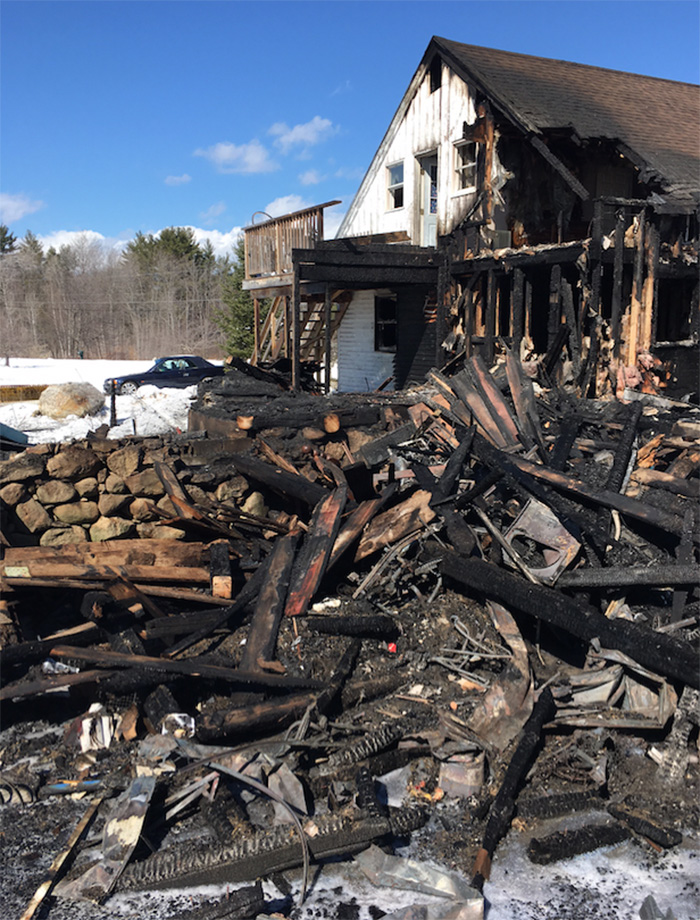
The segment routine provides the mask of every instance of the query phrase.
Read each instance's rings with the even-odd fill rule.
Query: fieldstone
[[[51,528],[41,535],[39,542],[41,546],[57,546],[87,542],[87,532],[81,527],[76,525],[72,525],[64,528]]]
[[[303,437],[308,440],[313,441],[322,440],[327,437],[326,432],[320,429],[311,427],[304,427],[301,432]]]
[[[125,478],[125,482],[128,489],[131,493],[138,496],[159,497],[163,495],[165,491],[163,485],[154,469],[150,468]]]
[[[249,487],[247,480],[241,476],[236,476],[231,479],[221,482],[217,488],[215,493],[216,499],[220,502],[230,502],[237,503],[242,499]]]
[[[246,513],[261,517],[265,517],[268,511],[263,496],[260,492],[256,491],[250,494],[242,506],[241,510]]]
[[[174,505],[169,496],[165,495],[156,503],[158,509],[171,516],[177,516],[178,512]]]
[[[39,456],[47,456],[55,454],[55,445],[48,443],[46,444],[41,444],[31,445],[26,448],[26,452]]]
[[[82,501],[56,506],[53,510],[54,515],[60,522],[71,524],[89,524],[96,521],[100,516],[98,506],[95,502],[89,501]]]
[[[80,479],[95,474],[101,465],[100,459],[93,451],[77,447],[69,447],[60,451],[48,461],[46,467],[49,474],[54,478],[72,480]]]
[[[55,419],[63,419],[69,416],[83,417],[97,415],[104,406],[105,400],[104,395],[91,384],[83,382],[53,385],[49,386],[41,393],[39,400],[39,413]]]
[[[26,451],[6,461],[0,461],[0,486],[12,482],[22,482],[41,477],[45,471],[45,463],[41,456]]]
[[[88,477],[75,482],[75,488],[79,496],[83,498],[95,498],[98,494],[98,480],[94,477]]]
[[[124,510],[131,497],[127,495],[104,493],[99,499],[97,504],[100,514],[107,517],[117,515]]]
[[[113,494],[124,494],[128,492],[126,484],[122,478],[113,473],[109,473],[106,478],[104,485],[106,491]]]
[[[146,523],[140,523],[135,526],[140,539],[157,539],[184,540],[185,534],[183,530],[171,526],[148,522]]]
[[[108,455],[107,460],[107,465],[110,471],[123,479],[125,479],[138,471],[140,463],[140,449],[135,445],[129,445],[119,450],[117,450]]]
[[[364,446],[374,439],[372,436],[358,429],[349,429],[347,432],[348,445],[351,453],[355,454]]]
[[[27,497],[26,489],[20,482],[12,482],[0,489],[0,499],[9,507],[13,507]]]
[[[153,509],[152,502],[144,498],[135,498],[129,506],[129,515],[134,521],[145,522],[154,520],[157,516]]]
[[[119,517],[101,517],[89,528],[90,539],[94,542],[100,542],[126,536],[133,532],[135,526],[133,522]]]
[[[52,522],[51,517],[40,503],[33,498],[16,505],[15,511],[18,518],[31,533],[35,533],[46,530],[51,526]]]
[[[51,480],[36,487],[35,497],[44,505],[56,505],[71,502],[76,496],[76,490],[72,483],[58,480]]]
[[[189,498],[193,503],[206,505],[211,502],[211,498],[210,494],[203,490],[201,487],[194,484],[188,484],[185,490]]]
[[[329,442],[324,449],[324,454],[328,460],[342,461],[346,456],[343,444],[339,442]]]

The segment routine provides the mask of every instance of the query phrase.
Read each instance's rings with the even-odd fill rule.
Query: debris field
[[[538,866],[632,839],[644,860],[660,859],[698,829],[698,725],[700,410],[692,405],[625,390],[625,401],[580,399],[558,386],[536,386],[511,353],[491,373],[477,356],[411,390],[325,396],[287,390],[279,374],[233,366],[224,378],[201,385],[187,434],[111,441],[101,430],[71,445],[36,445],[0,461],[2,524],[0,838],[15,873],[0,898],[2,916],[75,918],[75,901],[107,909],[118,893],[179,888],[186,896],[168,916],[188,918],[296,916],[321,867],[353,859],[373,885],[410,889],[409,906],[371,908],[371,917],[471,920],[486,916],[483,890],[507,834],[526,835],[528,859]],[[356,904],[341,895],[326,916],[360,917]],[[225,895],[202,894],[198,885],[231,886]],[[667,917],[647,899],[639,917]],[[42,826],[26,844],[32,814]]]

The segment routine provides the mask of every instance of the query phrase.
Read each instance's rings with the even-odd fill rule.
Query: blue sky
[[[335,226],[348,205],[433,34],[470,43],[691,82],[700,80],[700,0],[527,0],[518,3],[507,0],[414,0],[331,2],[204,0],[2,0],[0,7],[0,217],[18,238],[28,230],[57,245],[85,231],[110,243],[173,225],[193,227],[224,250],[258,210],[275,214],[334,199],[343,200],[328,223]]]

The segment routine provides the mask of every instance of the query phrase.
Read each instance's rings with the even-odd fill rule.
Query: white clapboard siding
[[[393,373],[394,354],[374,351],[374,302],[375,292],[372,290],[356,291],[346,312],[338,332],[338,390],[342,392],[366,392],[374,389]]]

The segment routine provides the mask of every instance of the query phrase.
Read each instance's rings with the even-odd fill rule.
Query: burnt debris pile
[[[24,874],[14,893],[28,917],[48,915],[69,897],[102,902],[121,889],[188,888],[212,881],[237,887],[216,905],[192,899],[179,916],[254,917],[271,906],[261,880],[272,880],[288,914],[304,893],[312,864],[355,857],[369,876],[428,890],[421,863],[392,856],[393,843],[410,839],[415,856],[443,865],[453,918],[483,916],[483,885],[506,833],[528,834],[530,860],[540,864],[631,838],[652,855],[681,843],[684,828],[698,822],[698,520],[700,415],[694,407],[646,396],[625,402],[577,399],[557,388],[536,388],[514,356],[492,374],[477,357],[450,376],[434,370],[425,386],[410,391],[327,397],[290,392],[263,373],[241,393],[228,376],[201,390],[188,434],[113,442],[97,435],[69,446],[35,446],[0,461],[0,497],[3,511],[0,624],[3,733],[0,794],[5,817],[16,825],[50,801],[57,816],[67,796],[83,795],[44,867]],[[298,882],[291,898],[287,870]],[[565,822],[576,811],[576,831]]]

